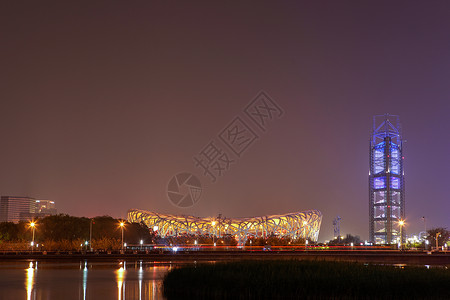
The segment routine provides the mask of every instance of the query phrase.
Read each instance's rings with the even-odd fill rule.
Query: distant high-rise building
[[[0,222],[18,222],[23,219],[23,214],[31,214],[35,212],[35,198],[16,196],[1,196],[0,201]]]
[[[37,200],[33,198],[29,197],[13,196],[1,196],[0,201],[0,222],[13,222],[26,221],[41,217],[43,217],[56,214],[55,203],[54,201],[46,200]]]
[[[56,214],[55,202],[54,201],[38,199],[39,200],[35,200],[35,214],[40,214],[51,215]]]
[[[373,129],[370,142],[369,196],[369,236],[371,242],[382,244],[400,243],[400,232],[405,236],[405,231],[400,229],[401,223],[405,216],[405,191],[403,161],[403,142],[400,124],[398,116],[387,114],[373,117]]]

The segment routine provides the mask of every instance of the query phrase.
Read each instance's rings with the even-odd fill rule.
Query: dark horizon
[[[323,215],[319,241],[329,240],[333,235],[332,219],[341,216],[341,235],[352,234],[368,240],[369,225],[368,197],[369,141],[373,116],[388,113],[400,116],[405,143],[406,215],[406,234],[417,233],[425,228],[421,217],[426,216],[427,227],[450,227],[447,185],[450,145],[446,133],[450,131],[449,113],[450,41],[448,37],[450,4],[445,2],[402,1],[297,3],[209,3],[195,4],[179,2],[176,6],[161,2],[136,4],[101,2],[52,3],[1,3],[2,19],[0,133],[3,143],[0,154],[0,195],[18,195],[55,201],[58,212],[87,217],[102,215],[125,218],[127,210],[134,208],[164,213],[200,216],[252,217],[318,209]],[[181,172],[193,173],[201,182],[203,193],[195,205],[185,208],[174,206],[166,194],[171,177]],[[196,164],[193,158],[213,140],[233,155],[236,162],[213,183]],[[235,153],[221,143],[220,133],[239,116],[258,136],[249,148]],[[246,115],[245,108],[261,91],[266,92],[283,111],[263,130]]]

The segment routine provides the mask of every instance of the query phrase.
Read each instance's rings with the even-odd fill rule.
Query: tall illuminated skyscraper
[[[388,244],[400,242],[400,226],[399,221],[404,219],[405,215],[405,193],[403,162],[403,143],[399,117],[395,115],[378,115],[373,117],[373,129],[370,142],[369,196],[369,235],[370,241],[379,244]],[[404,229],[402,234],[405,235]]]

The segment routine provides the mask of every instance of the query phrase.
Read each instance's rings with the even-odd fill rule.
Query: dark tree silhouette
[[[448,228],[442,227],[437,227],[427,230],[427,235],[428,233],[427,239],[432,247],[436,247],[436,237],[438,237],[438,246],[443,246],[449,240],[450,236],[450,231],[446,229]]]

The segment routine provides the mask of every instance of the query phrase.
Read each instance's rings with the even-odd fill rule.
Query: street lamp
[[[121,232],[122,240],[121,247],[123,253],[124,247],[124,240],[123,242],[124,236],[124,226],[125,224],[122,220],[119,224],[120,228],[121,226]]]
[[[92,244],[92,230],[93,220],[91,217],[90,222],[90,229],[89,240],[90,250],[93,251]]]
[[[216,246],[214,241],[215,239],[215,228],[216,222],[215,221],[211,221],[213,222],[211,223],[214,229],[213,239],[213,243],[215,247]]]
[[[155,243],[156,241],[157,231],[158,233],[159,227],[156,225],[154,225],[153,228],[153,232],[154,236],[152,238],[152,243]]]
[[[142,239],[140,241],[141,249],[142,251],[143,244],[143,240]]]
[[[36,224],[33,220],[31,223],[30,221],[30,226],[32,229],[32,243],[31,241],[32,250],[33,252],[34,246],[35,234],[35,230]]]
[[[303,224],[304,231],[304,235],[305,241],[307,241],[306,230],[307,221],[305,219],[302,224]]]
[[[440,236],[441,232],[437,232],[439,233],[436,233],[436,249],[438,252],[438,237]]]
[[[404,220],[400,219],[399,221],[400,231],[400,250],[403,250],[403,227],[405,223]]]

